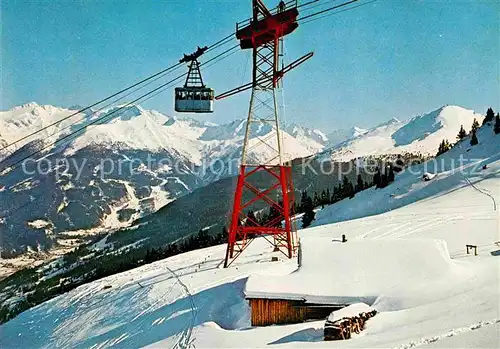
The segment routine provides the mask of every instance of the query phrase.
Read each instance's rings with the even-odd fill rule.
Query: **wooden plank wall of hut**
[[[297,306],[294,301],[286,300],[264,299],[249,299],[251,310],[251,322],[252,326],[266,326],[276,324],[287,324],[303,322],[306,318],[306,309],[303,307]]]
[[[303,322],[307,320],[323,320],[333,311],[343,308],[346,305],[334,305],[304,304],[304,301],[288,300],[266,299],[257,298],[259,299],[249,299],[251,310],[251,320],[252,326],[266,326],[276,324],[290,324]]]
[[[344,308],[347,305],[324,305],[310,304],[306,304],[308,305],[304,305],[306,312],[305,320],[321,320],[325,319],[334,311]]]

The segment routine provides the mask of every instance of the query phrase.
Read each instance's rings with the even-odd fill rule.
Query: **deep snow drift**
[[[248,297],[255,298],[289,299],[304,300],[308,303],[350,304],[356,301],[372,303],[381,295],[397,299],[404,298],[411,299],[414,293],[410,288],[416,285],[451,280],[464,275],[468,272],[461,264],[454,262],[450,259],[446,244],[443,240],[373,239],[352,240],[342,244],[339,239],[324,236],[320,237],[303,234],[301,239],[302,261],[300,268],[293,274],[270,278],[266,276],[251,276],[246,285],[245,293]]]
[[[500,137],[493,134],[492,129],[483,127],[478,134],[480,144],[471,148],[466,140],[441,157],[443,165],[435,169],[438,174],[432,181],[423,181],[421,177],[426,169],[424,165],[398,174],[394,183],[381,190],[368,190],[318,212],[316,226],[299,231],[303,242],[303,270],[297,271],[297,260],[270,261],[272,256],[280,256],[262,239],[257,239],[229,269],[220,268],[225,249],[223,245],[187,253],[106,278],[83,286],[27,311],[0,327],[0,348],[34,347],[99,348],[111,347],[130,348],[149,346],[157,348],[194,346],[199,347],[332,347],[332,342],[322,342],[324,320],[293,325],[250,328],[249,308],[243,294],[249,278],[259,280],[258,275],[267,275],[267,280],[296,278],[307,294],[320,289],[321,296],[344,297],[346,293],[358,295],[354,302],[367,295],[371,297],[369,304],[380,313],[368,321],[365,330],[348,341],[336,342],[335,347],[382,347],[386,348],[437,347],[498,347],[500,262],[498,212],[495,208],[500,199]],[[469,161],[452,169],[450,164],[462,154],[467,155]],[[478,257],[465,252],[465,244],[478,245]],[[349,241],[344,244],[336,242],[345,233]],[[347,264],[341,257],[350,256]],[[322,265],[326,255],[328,264]],[[370,273],[362,274],[365,267]]]

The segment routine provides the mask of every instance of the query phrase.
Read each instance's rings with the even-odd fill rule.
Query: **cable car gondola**
[[[197,51],[189,55],[185,55],[180,61],[180,63],[189,62],[189,69],[184,86],[175,88],[175,111],[185,113],[213,113],[214,97],[214,90],[205,86],[202,78],[197,59],[199,57],[207,50],[207,47],[202,48],[198,47]]]

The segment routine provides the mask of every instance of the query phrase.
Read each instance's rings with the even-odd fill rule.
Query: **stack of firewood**
[[[344,317],[333,322],[328,320],[326,321],[324,329],[324,341],[335,340],[343,340],[350,339],[353,332],[358,333],[364,329],[365,322],[372,317],[376,315],[377,311],[373,310],[368,312],[363,312],[356,316],[348,317]]]

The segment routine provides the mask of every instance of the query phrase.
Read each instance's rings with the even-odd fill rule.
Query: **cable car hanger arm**
[[[275,76],[276,82],[280,80],[286,73],[295,68],[313,56],[315,52],[310,52],[291,63],[286,66],[281,70],[276,72]],[[216,101],[250,89],[253,87],[253,82],[248,83],[223,93],[215,97]],[[267,80],[272,81],[268,79],[263,79],[257,83],[265,82]]]
[[[309,59],[314,55],[314,52],[309,52],[309,53],[301,57],[288,65],[281,70],[276,72],[276,82],[278,82],[286,73],[295,68]]]
[[[179,63],[190,62],[194,61],[196,60],[208,50],[208,47],[206,46],[202,48],[201,48],[198,46],[196,51],[194,53],[186,55],[185,53],[183,57],[183,58],[179,60]]]

